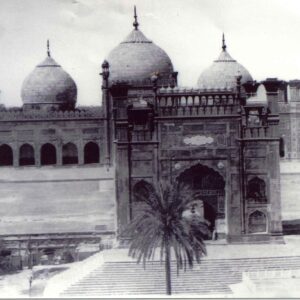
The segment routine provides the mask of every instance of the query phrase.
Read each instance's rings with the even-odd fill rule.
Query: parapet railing
[[[152,141],[153,137],[153,133],[151,130],[145,129],[143,130],[132,130],[130,134],[130,141],[132,142],[151,141]],[[117,140],[124,142],[129,140],[129,133],[127,128],[119,128],[117,134]]]
[[[160,116],[173,116],[177,115],[181,116],[192,115],[217,115],[236,114],[240,103],[234,92],[230,90],[222,91],[215,91],[187,89],[181,89],[175,88],[173,89],[170,88],[166,89],[158,89],[157,102],[158,112]]]
[[[78,111],[80,110],[68,111],[52,111],[48,112],[38,111],[0,111],[0,121],[23,120],[37,120],[42,119],[44,120],[49,119],[53,120],[60,119],[78,119],[95,118],[99,118],[103,117],[102,109],[100,108],[95,108],[90,110],[86,110]]]
[[[132,142],[147,141],[151,141],[153,137],[153,135],[151,131],[149,130],[134,130],[133,132],[132,130],[132,135],[131,140]]]
[[[267,126],[259,126],[257,127],[243,127],[243,138],[247,139],[250,138],[265,138],[270,137],[269,127]]]
[[[150,78],[146,78],[148,79],[138,80],[109,80],[109,84],[110,86],[117,85],[127,85],[137,87],[147,87],[151,88],[153,87],[153,83]],[[157,82],[157,86],[161,87],[166,88],[171,84],[173,83],[172,79],[164,78],[159,78]]]

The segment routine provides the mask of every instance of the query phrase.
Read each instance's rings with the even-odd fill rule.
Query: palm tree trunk
[[[172,294],[171,281],[171,263],[170,250],[169,237],[167,236],[166,235],[165,253],[165,266],[166,284],[166,293],[167,295],[171,295]]]

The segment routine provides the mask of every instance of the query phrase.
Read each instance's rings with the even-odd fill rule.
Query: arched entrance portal
[[[225,214],[225,182],[222,176],[217,172],[209,167],[198,164],[181,173],[177,178],[178,182],[190,186],[194,193],[194,199],[189,208],[191,212],[200,215],[206,222],[210,230],[210,234],[205,238],[210,239],[224,238],[224,230],[220,228],[220,224],[224,224]]]

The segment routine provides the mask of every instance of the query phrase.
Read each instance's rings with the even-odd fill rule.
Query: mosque
[[[138,193],[147,193],[159,182],[184,182],[197,194],[196,208],[209,223],[212,237],[231,243],[280,242],[282,238],[282,215],[297,220],[297,209],[294,197],[281,199],[281,177],[286,184],[284,189],[290,189],[291,182],[297,185],[297,177],[288,167],[284,167],[284,174],[280,174],[280,164],[297,160],[300,154],[298,108],[300,100],[300,81],[295,80],[287,82],[272,77],[257,83],[248,71],[230,55],[223,35],[221,52],[212,65],[200,74],[196,88],[184,88],[177,85],[177,74],[167,53],[145,36],[140,29],[135,12],[133,29],[121,43],[111,51],[102,65],[102,106],[86,107],[76,105],[77,87],[73,79],[52,56],[48,45],[47,57],[36,66],[24,81],[21,92],[23,106],[18,108],[0,108],[0,164],[2,171],[0,177],[0,216],[2,237],[25,241],[34,237],[38,240],[37,247],[54,234],[72,235],[73,242],[79,234],[82,240],[85,234],[116,235],[122,238],[122,231],[143,205],[137,199]]]

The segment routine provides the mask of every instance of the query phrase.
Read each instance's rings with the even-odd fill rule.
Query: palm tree
[[[165,262],[166,294],[170,296],[172,292],[171,281],[171,249],[173,249],[177,264],[177,276],[179,273],[179,269],[185,269],[188,265],[191,269],[195,262],[200,263],[200,258],[206,254],[206,248],[203,239],[209,232],[208,226],[201,217],[192,212],[191,214],[186,216],[185,212],[190,209],[191,205],[195,200],[192,190],[189,186],[181,184],[176,184],[174,188],[169,185],[163,188],[160,184],[156,190],[152,188],[148,193],[140,193],[135,196],[144,203],[140,211],[125,230],[125,234],[130,237],[129,256],[136,258],[138,263],[143,262],[144,268],[146,265],[146,261],[154,258],[156,250],[160,248],[160,260]]]

